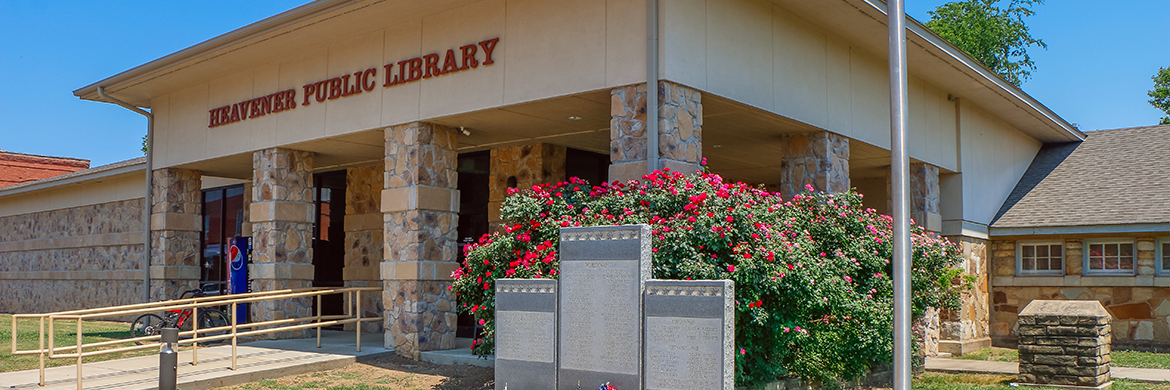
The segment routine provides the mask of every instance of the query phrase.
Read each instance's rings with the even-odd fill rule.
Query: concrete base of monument
[[[426,351],[420,352],[420,359],[432,363],[450,365],[467,365],[483,367],[494,367],[494,355],[489,355],[486,359],[478,356],[472,353],[470,348],[471,344],[471,339],[464,339],[458,338],[456,342],[457,349],[434,351]]]
[[[1109,388],[1113,385],[1113,381],[1109,381],[1100,385],[1094,386],[1083,386],[1067,385],[1045,384],[1021,383],[1012,383],[1013,386],[1036,387],[1052,388],[1073,389],[1104,389]]]
[[[984,338],[965,340],[940,340],[938,346],[939,353],[949,353],[954,356],[961,356],[966,354],[978,352],[992,346],[992,340],[989,336]]]

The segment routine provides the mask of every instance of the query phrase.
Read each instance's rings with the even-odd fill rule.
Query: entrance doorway
[[[244,197],[244,185],[231,186],[208,189],[202,191],[202,217],[203,221],[200,250],[200,286],[211,286],[209,292],[226,293],[226,283],[228,276],[225,256],[228,248],[231,244],[230,239],[240,236],[242,232]]]
[[[343,270],[344,266],[345,246],[344,220],[346,201],[346,170],[314,174],[314,204],[316,216],[313,231],[313,251],[312,262],[314,266],[313,287],[344,287]],[[344,297],[340,294],[322,295],[321,302],[321,314],[326,315],[344,314]],[[315,314],[317,309],[317,301],[313,300]]]

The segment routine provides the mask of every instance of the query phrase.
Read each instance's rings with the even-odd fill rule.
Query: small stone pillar
[[[150,297],[152,301],[177,299],[182,292],[198,287],[200,276],[200,239],[202,228],[202,212],[201,171],[171,168],[153,170],[151,221],[151,231],[152,249],[150,267]]]
[[[1019,335],[1019,381],[1024,385],[1058,385],[1068,387],[1093,388],[1105,388],[1111,385],[1110,370],[1111,334],[1110,315],[1098,301],[1056,300],[1034,300],[1018,315]]]
[[[849,161],[849,139],[843,136],[826,132],[791,134],[782,136],[782,147],[780,153],[781,163],[780,194],[786,199],[802,192],[806,192],[806,186],[811,185],[815,191],[835,193],[844,192],[850,190]]]
[[[702,153],[702,128],[703,120],[701,95],[699,91],[667,81],[658,81],[658,156],[660,169],[669,169],[689,174],[698,171]],[[646,128],[646,84],[640,84],[611,90],[611,134],[609,179],[621,181],[639,179],[647,173],[648,150]]]
[[[253,193],[249,216],[253,226],[253,263],[248,267],[256,292],[313,287],[314,269],[312,262],[313,227],[315,216],[313,197],[313,153],[280,148],[270,148],[253,152]],[[297,298],[286,300],[264,301],[251,304],[252,318],[255,322],[312,316],[313,298]],[[308,335],[307,330],[292,335]],[[268,337],[283,338],[283,334]]]
[[[383,254],[384,233],[383,216],[381,209],[381,192],[384,188],[384,164],[347,168],[346,195],[346,210],[344,219],[345,245],[343,276],[345,287],[381,287],[380,266]],[[363,292],[362,297],[362,316],[367,317],[381,317],[383,313],[381,294],[374,292]],[[383,327],[381,322],[363,322],[363,332],[383,332]],[[347,324],[343,327],[347,330],[353,330],[355,324]]]

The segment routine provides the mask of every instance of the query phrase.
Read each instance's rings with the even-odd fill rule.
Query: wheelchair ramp
[[[237,370],[231,370],[231,342],[216,346],[199,348],[199,365],[192,365],[192,353],[188,349],[179,353],[178,387],[183,390],[201,390],[293,375],[339,368],[355,362],[394,352],[383,347],[383,338],[381,333],[365,333],[362,338],[362,352],[355,352],[355,332],[322,331],[322,347],[316,348],[316,338],[256,341],[238,346]],[[146,390],[157,389],[159,359],[156,355],[83,364],[83,380],[85,390]],[[76,365],[46,369],[46,387],[39,387],[39,370],[30,370],[6,373],[0,373],[0,389],[50,389],[55,390],[76,389]]]

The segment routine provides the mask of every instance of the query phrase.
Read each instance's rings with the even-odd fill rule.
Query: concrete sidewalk
[[[362,352],[355,352],[355,332],[322,331],[322,348],[316,348],[316,338],[258,341],[238,346],[237,370],[231,370],[231,343],[198,349],[199,365],[192,365],[192,351],[182,351],[179,356],[178,387],[184,390],[201,390],[244,383],[259,380],[339,368],[357,361],[394,352],[383,347],[383,335],[379,333],[366,333],[362,335]],[[157,390],[159,359],[157,355],[83,364],[83,389],[120,390]],[[39,370],[0,373],[0,389],[76,389],[76,364],[46,369],[46,387],[38,386]]]
[[[944,358],[926,358],[926,370],[939,372],[962,373],[997,374],[1018,375],[1018,363],[1014,362],[981,361]],[[1170,382],[1170,370],[1120,367],[1111,367],[1111,378],[1121,378],[1143,382],[1162,383]]]

